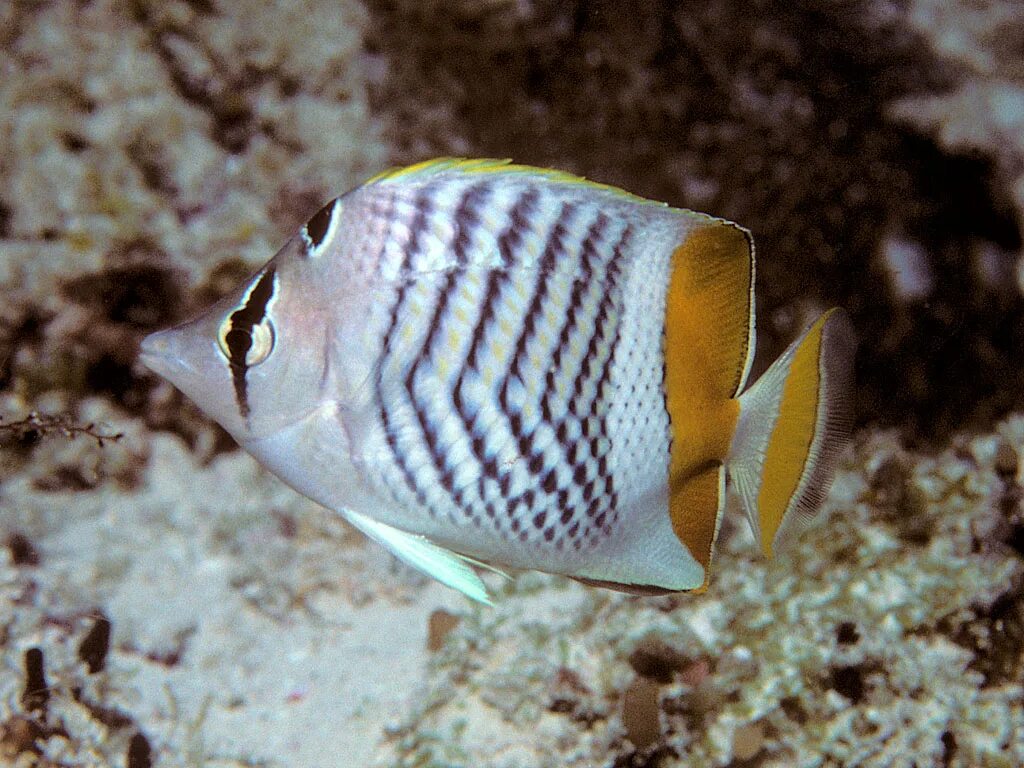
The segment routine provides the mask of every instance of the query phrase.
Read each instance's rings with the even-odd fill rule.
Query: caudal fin
[[[828,490],[839,457],[848,440],[852,422],[853,359],[856,343],[852,326],[843,310],[833,309],[821,316],[740,398],[740,418],[730,452],[729,473],[763,552],[769,556],[793,543],[800,533],[810,525]]]

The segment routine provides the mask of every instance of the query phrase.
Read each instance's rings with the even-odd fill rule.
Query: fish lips
[[[181,348],[182,335],[177,328],[151,333],[141,341],[139,359],[150,370],[178,386],[181,381],[191,376],[195,376],[197,372],[191,360],[184,354]]]

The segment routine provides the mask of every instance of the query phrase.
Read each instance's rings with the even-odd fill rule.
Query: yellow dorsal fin
[[[388,169],[368,179],[366,185],[381,183],[398,183],[445,173],[470,174],[500,174],[512,176],[533,176],[549,182],[608,194],[614,197],[639,204],[662,208],[668,208],[666,203],[647,199],[613,186],[594,181],[563,171],[514,163],[509,159],[440,157],[403,167]]]
[[[753,345],[753,293],[754,269],[753,246],[748,232],[731,223],[714,220],[690,233],[673,254],[666,309],[665,340],[667,408],[671,419],[673,440],[671,474],[686,476],[711,462],[725,462],[740,408],[735,398],[748,374]]]

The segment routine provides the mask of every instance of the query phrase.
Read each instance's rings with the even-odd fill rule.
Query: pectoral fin
[[[405,532],[352,511],[345,511],[344,515],[349,522],[369,537],[382,545],[402,561],[474,600],[486,604],[491,604],[485,584],[475,572],[468,559],[435,544],[422,536]]]

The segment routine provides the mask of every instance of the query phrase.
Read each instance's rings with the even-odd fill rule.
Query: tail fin
[[[760,545],[766,556],[786,547],[811,523],[828,490],[837,460],[846,444],[852,424],[853,359],[856,343],[852,326],[843,310],[833,309],[823,314],[768,370],[740,399],[740,418],[730,451],[729,472]]]

